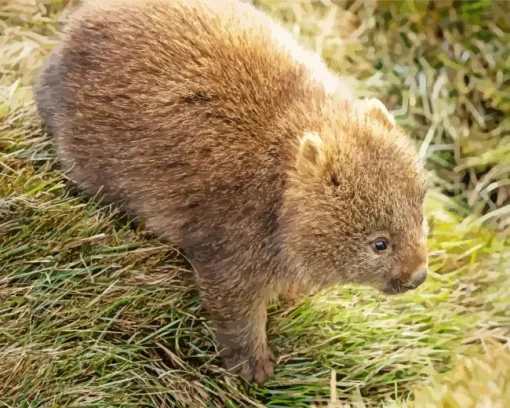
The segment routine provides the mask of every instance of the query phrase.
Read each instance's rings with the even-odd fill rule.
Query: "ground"
[[[189,268],[170,243],[160,242],[141,227],[134,227],[115,209],[74,191],[59,170],[51,145],[35,111],[31,87],[35,73],[53,46],[65,0],[0,0],[0,401],[4,407],[228,407],[256,406],[279,407],[345,406],[426,407],[510,407],[510,244],[509,27],[510,3],[491,1],[356,1],[266,0],[254,2],[285,23],[302,43],[322,54],[331,68],[348,77],[361,96],[373,95],[382,99],[417,142],[431,175],[431,188],[427,200],[427,214],[432,227],[430,236],[431,272],[426,283],[416,291],[389,299],[369,289],[351,287],[335,288],[295,305],[275,304],[270,309],[269,336],[280,362],[275,375],[264,387],[251,386],[219,369],[210,322],[190,281]]]

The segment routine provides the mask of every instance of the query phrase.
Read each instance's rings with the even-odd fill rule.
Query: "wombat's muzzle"
[[[387,294],[396,294],[403,293],[409,290],[415,289],[425,282],[427,275],[427,269],[423,268],[413,273],[408,281],[404,282],[400,279],[396,278],[391,279],[387,287],[381,291]]]
[[[424,268],[414,273],[411,277],[410,282],[406,285],[405,286],[409,289],[414,289],[416,288],[425,282],[427,275],[427,269]]]

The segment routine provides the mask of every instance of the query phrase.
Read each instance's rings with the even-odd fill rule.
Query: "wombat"
[[[356,99],[341,79],[327,68],[321,58],[299,46],[289,32],[251,4],[236,0],[105,0],[84,5],[68,20],[61,43],[56,47],[40,73],[34,95],[43,121],[54,138],[63,167],[80,187],[145,219],[151,230],[180,247],[192,264],[202,299],[216,326],[223,364],[249,381],[263,382],[273,374],[273,357],[266,338],[266,303],[288,290],[305,294],[336,284],[368,285],[390,295],[418,287],[427,277],[427,223],[423,213],[427,177],[414,145],[378,99]]]

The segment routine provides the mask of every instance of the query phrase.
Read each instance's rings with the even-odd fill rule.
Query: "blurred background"
[[[302,44],[320,54],[331,68],[345,77],[359,95],[379,97],[416,141],[430,171],[431,190],[426,202],[430,225],[431,274],[426,284],[416,292],[389,300],[365,288],[335,289],[293,306],[273,305],[269,333],[281,361],[274,379],[263,388],[249,388],[217,367],[211,334],[193,288],[184,277],[188,268],[172,247],[151,237],[141,228],[132,228],[115,210],[68,191],[64,177],[58,170],[51,144],[40,123],[32,98],[33,77],[58,39],[60,26],[79,3],[60,0],[0,0],[0,401],[9,407],[132,406],[173,406],[214,407],[233,406],[306,407],[318,406],[457,407],[510,407],[510,121],[510,1],[396,0],[373,1],[257,0],[252,2],[286,26]]]

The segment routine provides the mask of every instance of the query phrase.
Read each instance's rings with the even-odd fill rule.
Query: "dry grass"
[[[300,41],[321,53],[334,69],[349,77],[362,95],[375,95],[383,99],[418,142],[433,177],[426,207],[432,227],[430,241],[432,274],[427,283],[415,292],[389,299],[365,288],[337,288],[292,307],[274,304],[270,311],[270,338],[281,361],[274,378],[264,387],[251,387],[218,368],[211,329],[189,277],[187,266],[169,244],[158,241],[139,228],[132,227],[115,209],[71,192],[56,164],[53,151],[36,114],[30,89],[34,74],[55,42],[57,22],[64,5],[62,0],[0,0],[0,402],[7,407],[237,407],[244,406],[297,407],[326,406],[333,396],[337,406],[438,407],[501,407],[509,405],[510,251],[509,21],[510,3],[483,0],[470,2],[432,1],[363,1],[266,0],[255,2],[290,27]],[[332,386],[331,370],[337,374]]]

